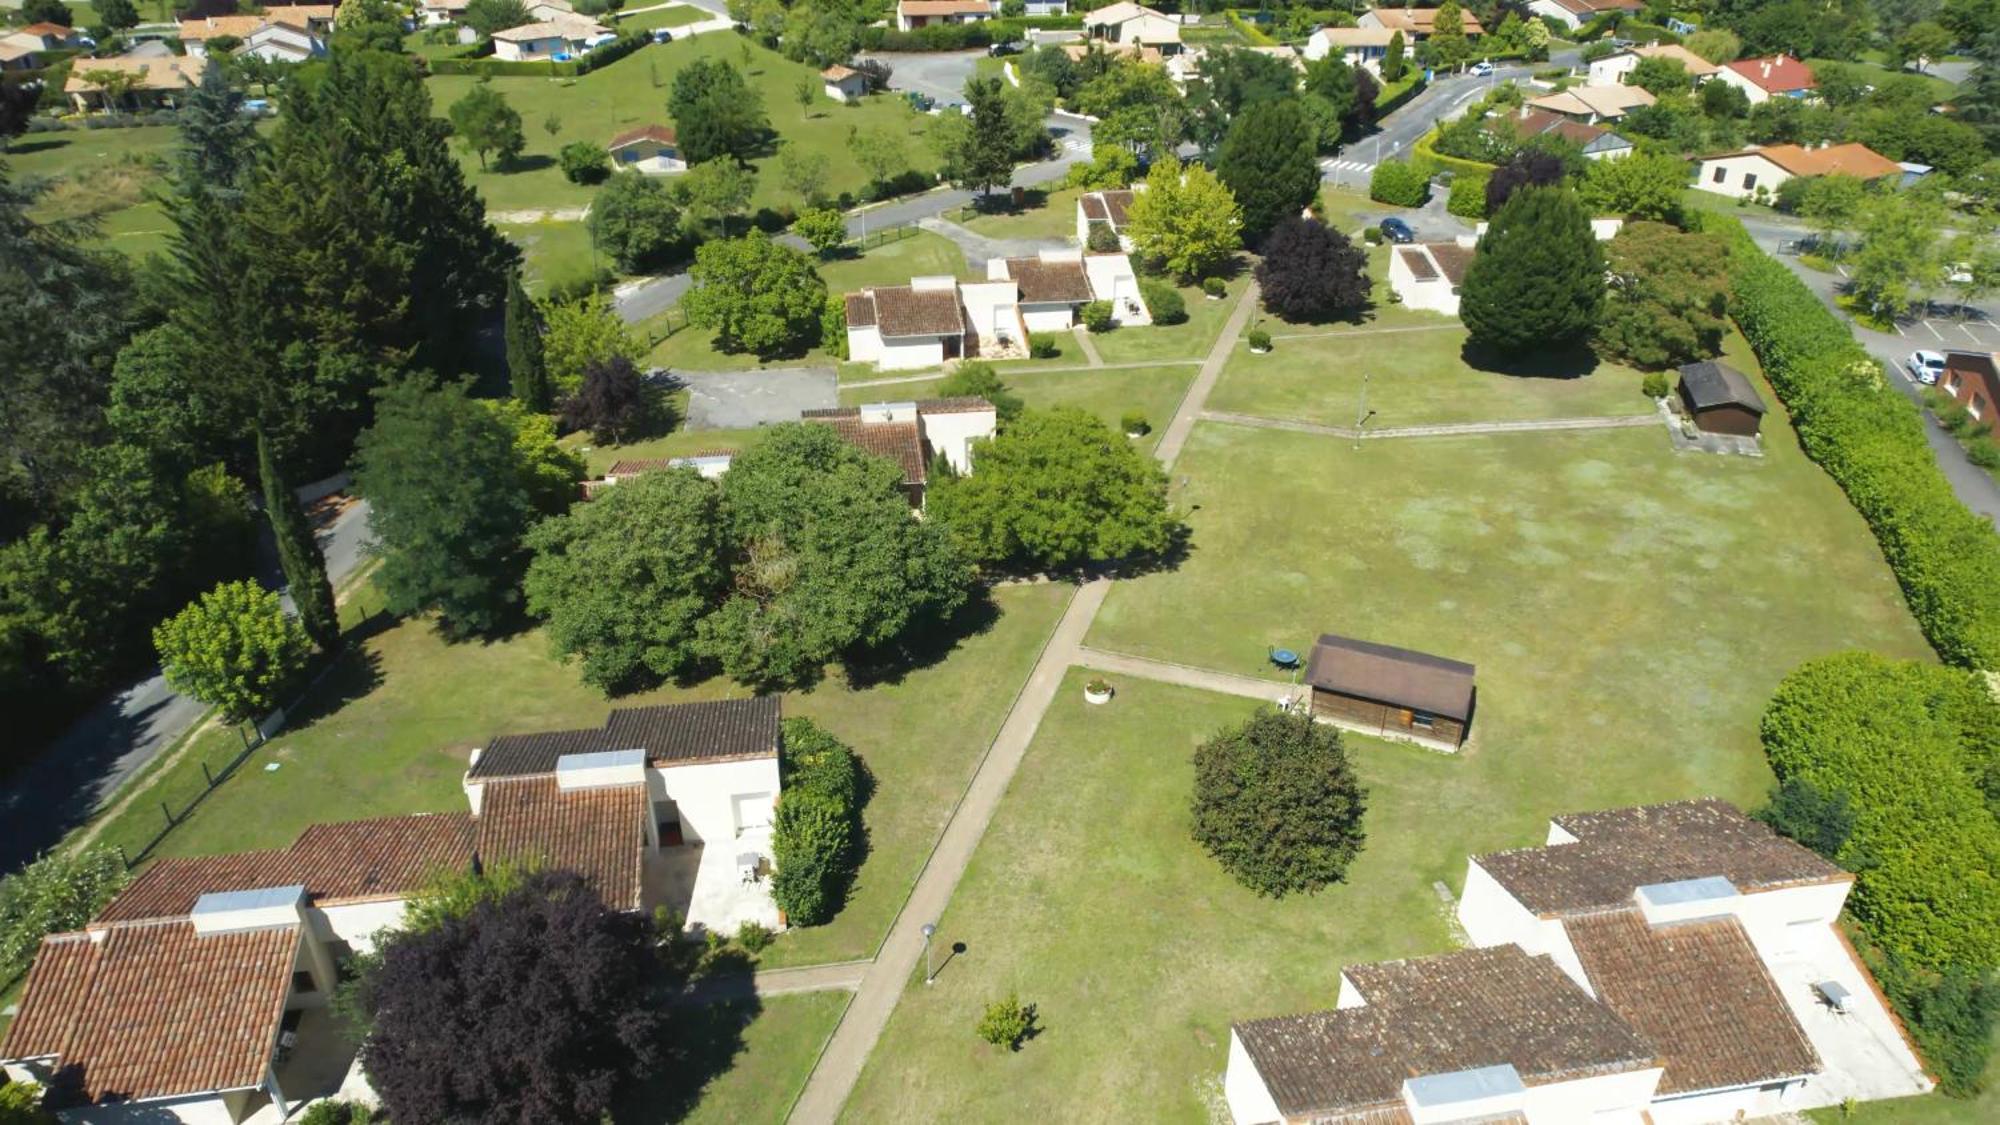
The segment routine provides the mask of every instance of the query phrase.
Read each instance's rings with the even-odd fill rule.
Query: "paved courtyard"
[[[671,385],[686,387],[690,391],[686,430],[738,430],[796,420],[802,411],[838,406],[837,374],[832,368],[803,367],[799,368],[771,368],[741,372],[670,372]]]

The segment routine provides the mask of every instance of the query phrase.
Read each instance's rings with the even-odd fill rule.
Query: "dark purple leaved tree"
[[[1282,221],[1265,240],[1262,258],[1255,271],[1266,310],[1288,321],[1315,321],[1363,307],[1369,298],[1370,280],[1365,271],[1367,260],[1365,253],[1340,232],[1312,219],[1293,217]]]

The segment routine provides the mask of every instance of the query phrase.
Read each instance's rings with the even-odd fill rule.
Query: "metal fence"
[[[853,242],[854,247],[863,252],[893,242],[899,241],[912,237],[918,233],[918,227],[913,223],[905,223],[870,231],[863,237]]]

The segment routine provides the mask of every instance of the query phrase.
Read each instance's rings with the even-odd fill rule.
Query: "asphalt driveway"
[[[838,405],[837,373],[829,367],[801,367],[797,368],[770,368],[741,372],[671,372],[669,379],[690,391],[687,430],[737,430],[796,420],[804,410],[831,408]]]

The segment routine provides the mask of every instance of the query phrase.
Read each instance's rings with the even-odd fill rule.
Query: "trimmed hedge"
[[[782,725],[781,766],[784,772],[782,794],[773,820],[773,850],[777,869],[772,881],[773,898],[791,926],[812,926],[830,921],[844,903],[855,873],[862,834],[860,811],[865,799],[865,781],[859,761],[848,747],[807,719],[785,719]]]
[[[1372,200],[1397,206],[1410,207],[1422,206],[1428,196],[1428,176],[1410,163],[1394,160],[1385,160],[1376,166],[1371,176],[1369,193]]]
[[[1924,634],[1944,661],[1985,670],[2000,668],[2000,533],[1960,503],[1937,465],[1923,430],[1918,408],[1886,383],[1880,364],[1856,344],[1850,332],[1792,272],[1757,248],[1739,221],[1729,216],[1705,215],[1703,226],[1730,242],[1732,254],[1732,312],[1791,417],[1805,451],[1837,482],[1871,527]]]
[[[1413,67],[1411,75],[1400,81],[1407,83],[1399,88],[1397,83],[1389,83],[1383,89],[1383,95],[1379,96],[1375,109],[1375,116],[1378,120],[1404,105],[1426,89],[1427,82],[1421,69]]]
[[[1423,136],[1413,147],[1411,163],[1431,175],[1441,170],[1450,170],[1457,176],[1475,176],[1483,180],[1496,169],[1498,165],[1440,154],[1435,151],[1434,145],[1442,126]]]
[[[865,27],[861,29],[860,44],[863,50],[919,53],[967,49],[1020,40],[1028,30],[1076,30],[1082,28],[1082,16],[1076,15],[1000,19],[961,24],[935,24],[909,31],[902,31],[892,27]]]
[[[1485,175],[1460,174],[1455,175],[1450,186],[1447,202],[1447,210],[1451,215],[1474,220],[1487,219],[1486,195],[1489,177]]]
[[[430,75],[509,76],[543,77],[548,76],[581,76],[620,60],[652,42],[649,31],[635,30],[621,33],[618,39],[592,50],[580,58],[563,62],[502,60],[489,57],[465,58],[442,58],[427,60]]]

